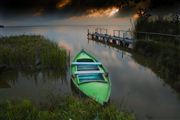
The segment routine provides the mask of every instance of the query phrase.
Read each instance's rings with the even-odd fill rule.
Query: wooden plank
[[[98,62],[73,62],[72,65],[102,65],[102,63]]]
[[[95,74],[95,73],[99,74],[102,73],[100,74],[104,73],[104,72],[97,70],[99,71],[76,71],[75,74]]]

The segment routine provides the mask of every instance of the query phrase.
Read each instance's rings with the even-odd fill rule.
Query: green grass
[[[20,36],[0,37],[0,65],[2,64],[8,66],[8,68],[23,69],[33,69],[31,70],[39,69],[46,70],[44,69],[57,70],[63,70],[67,69],[67,55],[66,50],[62,49],[55,43],[54,43],[47,39],[42,36],[34,35],[18,35]]]
[[[26,99],[18,102],[8,101],[0,104],[0,119],[5,120],[135,120],[135,116],[131,113],[127,112],[128,111],[121,112],[112,105],[107,105],[109,106],[104,107],[88,99],[81,99],[76,97],[70,96],[69,97],[59,98],[53,98],[51,102],[46,103],[36,104],[32,103],[31,101]]]

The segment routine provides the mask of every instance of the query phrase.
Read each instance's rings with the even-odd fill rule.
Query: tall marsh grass
[[[5,120],[135,120],[135,116],[131,113],[127,112],[121,112],[112,105],[107,105],[109,106],[104,107],[88,99],[81,99],[71,96],[63,98],[53,98],[52,102],[47,104],[43,103],[39,104],[34,104],[29,100],[28,99],[21,101],[18,102],[8,101],[4,103],[0,104],[0,119]]]
[[[0,37],[0,64],[2,64],[8,66],[9,68],[32,69],[48,69],[63,70],[67,69],[67,55],[66,50],[65,50],[61,48],[55,43],[54,43],[47,39],[42,36],[36,35],[21,35],[19,36],[14,36],[4,37]]]

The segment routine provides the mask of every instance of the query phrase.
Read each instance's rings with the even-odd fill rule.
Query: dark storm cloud
[[[166,7],[174,5],[178,2],[180,2],[179,0],[151,0],[152,5],[150,6],[153,7],[161,7],[166,6]],[[168,9],[168,8],[167,7],[167,9]]]
[[[58,15],[62,17],[75,16],[86,14],[86,11],[90,9],[104,9],[108,7],[115,6],[119,6],[120,8],[120,5],[126,3],[128,1],[125,0],[1,0],[0,3],[0,10],[3,11],[4,17],[20,15],[34,15],[34,16],[50,14]],[[65,3],[67,4],[64,4]]]
[[[13,8],[20,9],[22,8],[43,7],[43,6],[51,8],[55,8],[57,3],[62,1],[66,1],[64,0],[1,0],[1,6],[4,6],[6,8]],[[127,2],[129,0],[70,0],[71,2],[71,7],[75,7],[74,8],[81,6],[82,8],[87,7],[87,8],[90,7],[102,7],[114,5],[118,5],[118,4]],[[141,0],[137,0],[139,1]]]
[[[153,8],[153,7],[157,7],[167,5],[171,5],[175,4],[175,3],[180,0],[1,0],[0,3],[0,8],[3,9],[4,12],[10,12],[16,14],[21,14],[25,13],[25,14],[33,12],[40,12],[36,14],[40,16],[42,11],[44,14],[49,13],[61,13],[70,14],[70,13],[79,15],[80,14],[84,14],[86,10],[91,9],[104,9],[109,7],[116,6],[120,8],[122,8],[122,6],[134,7],[140,3],[146,1],[151,1],[149,6]],[[58,8],[58,4],[63,4],[59,6],[63,8]],[[130,3],[133,3],[133,6],[130,6]],[[129,7],[128,9],[124,9],[126,10],[130,10]]]
[[[46,13],[50,12],[50,13],[58,11],[58,12],[61,11],[68,13],[69,12],[77,12],[82,13],[86,10],[89,9],[98,8],[96,9],[105,8],[111,6],[119,6],[124,3],[126,3],[125,0],[69,0],[69,2],[67,5],[60,9],[57,5],[60,3],[66,2],[68,0],[6,0],[1,0],[0,3],[0,8],[3,8],[4,10],[4,12],[8,12],[8,11],[16,13],[23,13],[40,9],[44,9],[45,14]]]

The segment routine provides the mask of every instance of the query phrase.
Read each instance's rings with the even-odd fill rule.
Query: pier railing
[[[119,45],[126,47],[130,46],[129,45],[134,43],[134,38],[132,36],[131,31],[117,30],[113,30],[113,35],[108,34],[108,30],[106,29],[101,28],[97,28],[96,27],[95,32],[90,32],[89,28],[88,31],[88,39],[97,40],[103,41],[103,42],[107,43],[111,43]],[[130,34],[128,37],[127,34],[130,33]]]
[[[88,39],[96,40],[101,41],[105,43],[110,43],[122,46],[123,47],[129,47],[129,45],[135,46],[134,45],[134,44],[136,41],[136,39],[138,39],[137,35],[140,35],[143,40],[150,40],[151,37],[163,37],[163,40],[166,36],[170,41],[172,37],[175,41],[176,40],[180,41],[180,35],[167,34],[163,33],[148,32],[134,31],[126,30],[128,31],[124,30],[112,30],[113,35],[109,34],[108,33],[108,29],[100,28],[96,28],[94,32],[91,32],[88,28]],[[170,40],[169,38],[170,36]]]
[[[134,32],[136,33],[143,34],[152,35],[156,35],[170,37],[175,37],[180,38],[180,35],[176,35],[170,34],[162,33],[148,32]]]

